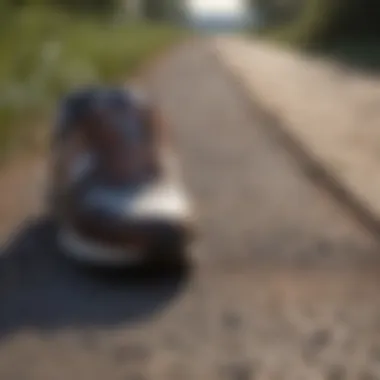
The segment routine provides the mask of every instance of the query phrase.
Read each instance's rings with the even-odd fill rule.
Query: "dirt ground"
[[[380,377],[380,283],[379,279],[380,259],[377,241],[325,192],[310,182],[298,163],[266,129],[249,107],[216,59],[213,48],[206,42],[185,44],[159,65],[147,82],[173,127],[173,138],[181,158],[185,180],[198,208],[200,236],[193,249],[195,268],[190,278],[158,280],[105,279],[83,271],[62,259],[56,251],[51,228],[39,220],[24,225],[9,244],[0,265],[0,378],[6,380],[58,380],[75,379],[144,380],[219,379],[223,380],[284,379],[371,380]],[[30,185],[37,189],[41,184],[36,176]]]

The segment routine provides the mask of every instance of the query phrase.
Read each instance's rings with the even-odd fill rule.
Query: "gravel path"
[[[183,163],[185,178],[198,206],[201,235],[194,249],[196,270],[188,281],[172,279],[164,281],[119,281],[96,277],[77,269],[56,255],[49,227],[40,223],[27,227],[10,247],[9,254],[0,264],[0,378],[6,380],[61,380],[72,379],[145,380],[218,379],[225,380],[276,379],[357,379],[362,380],[377,379],[380,374],[380,341],[379,256],[376,242],[324,193],[313,185],[294,161],[252,113],[217,62],[209,45],[197,42],[185,45],[158,67],[148,82],[175,129],[174,137]]]

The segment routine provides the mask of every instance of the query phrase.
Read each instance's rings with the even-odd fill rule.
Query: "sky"
[[[213,15],[234,16],[240,16],[245,13],[245,0],[187,0],[190,13],[195,16],[209,16]]]

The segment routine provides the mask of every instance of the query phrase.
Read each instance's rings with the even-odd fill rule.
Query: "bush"
[[[380,34],[380,5],[373,0],[307,0],[300,3],[301,10],[295,19],[291,22],[283,26],[275,27],[270,27],[265,32],[277,39],[299,45],[309,47],[323,47],[335,44],[339,41],[348,39],[357,40],[358,38],[367,39]]]
[[[54,104],[59,96],[81,84],[94,83],[115,83],[134,73],[142,63],[166,45],[180,37],[181,33],[166,25],[135,23],[114,23],[87,18],[70,16],[62,12],[26,8],[13,14],[11,20],[1,25],[3,29],[0,38],[0,152],[7,151],[20,141],[20,135],[33,134],[34,130],[25,131],[25,120],[39,120]]]
[[[324,43],[332,23],[333,23],[337,9],[337,2],[330,0],[308,0],[300,6],[301,8],[294,20],[284,25],[274,26],[271,25],[263,32],[271,37],[282,42],[293,44],[304,47],[318,46]]]
[[[111,13],[117,11],[120,7],[123,1],[119,0],[0,0],[0,6],[2,9],[15,10],[26,7],[32,7],[47,8],[80,13],[89,13],[93,14],[100,13]]]

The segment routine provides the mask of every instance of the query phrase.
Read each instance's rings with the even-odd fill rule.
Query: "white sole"
[[[144,257],[140,251],[132,249],[119,249],[88,240],[81,237],[75,232],[67,228],[63,227],[59,229],[57,237],[58,243],[63,253],[69,258],[80,262],[104,266],[127,266],[139,264],[143,261]]]

